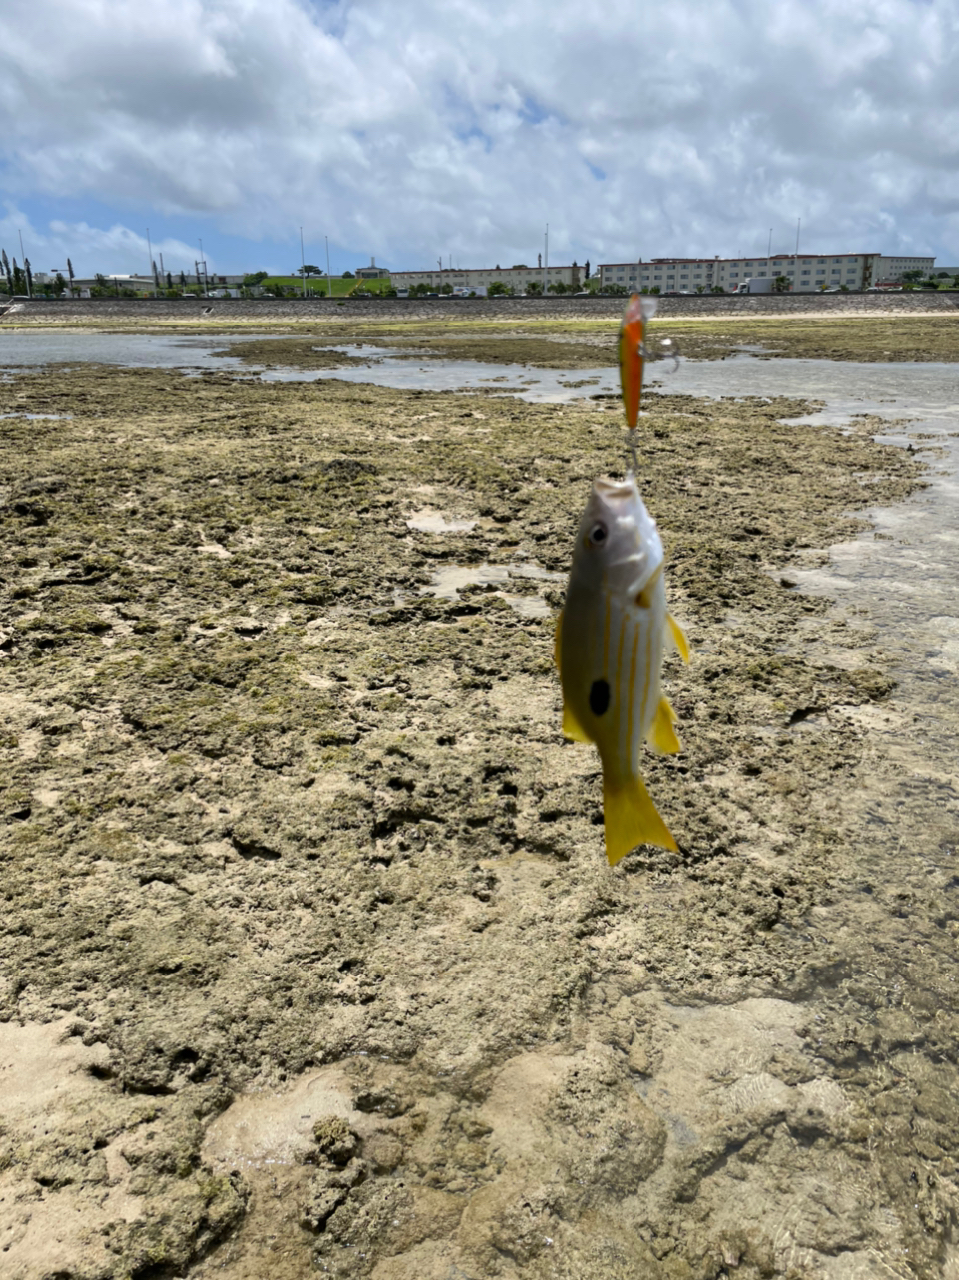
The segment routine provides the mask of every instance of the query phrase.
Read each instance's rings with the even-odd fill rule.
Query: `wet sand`
[[[623,465],[620,413],[610,403],[554,405],[333,383],[254,383],[223,373],[78,367],[16,375],[0,385],[0,413],[72,414],[69,420],[11,418],[2,423],[2,711],[4,806],[0,1083],[8,1100],[0,1142],[0,1243],[10,1276],[373,1277],[378,1280],[462,1277],[817,1277],[954,1276],[956,1013],[952,887],[940,864],[955,841],[953,782],[921,772],[912,719],[869,617],[795,589],[802,571],[827,564],[827,548],[870,528],[865,509],[898,502],[923,484],[927,464],[870,436],[884,424],[857,418],[848,432],[780,421],[804,413],[802,401],[650,396],[639,485],[666,541],[670,604],[689,632],[694,662],[665,665],[684,753],[644,763],[646,783],[681,845],[679,855],[639,849],[612,872],[603,858],[600,773],[594,750],[562,740],[552,634],[573,534],[592,477]],[[914,779],[902,819],[890,798],[904,769]],[[560,331],[552,345],[576,369],[575,336]],[[873,349],[848,326],[844,350]]]

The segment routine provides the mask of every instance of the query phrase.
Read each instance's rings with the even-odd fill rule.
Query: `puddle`
[[[569,369],[535,369],[519,364],[498,365],[479,361],[431,360],[421,365],[377,348],[375,361],[364,365],[320,370],[271,369],[261,375],[263,381],[311,381],[327,378],[356,383],[414,390],[449,391],[485,390],[487,394],[516,396],[530,402],[566,402],[598,392],[619,395],[619,374],[616,368],[583,369],[572,380]],[[356,346],[339,346],[332,349],[347,355],[370,358],[370,349]]]
[[[535,564],[507,565],[483,564],[474,566],[446,565],[433,573],[430,586],[423,589],[423,594],[431,594],[441,599],[456,600],[463,589],[476,586],[492,589],[493,593],[503,597],[521,617],[550,617],[554,611],[540,592],[525,594],[503,590],[513,580],[523,579],[562,584],[566,579],[566,574],[547,570]]]
[[[126,334],[120,333],[1,330],[0,335],[0,367],[7,370],[56,364],[98,363],[133,368],[158,368],[244,370],[249,367],[237,358],[217,355],[227,344],[262,339],[265,335],[236,334],[212,337],[159,334]]]
[[[51,414],[24,412],[9,412],[7,413],[0,413],[0,419],[6,419],[21,418],[31,420],[70,420],[74,416],[71,414]]]
[[[476,527],[477,520],[449,520],[440,513],[427,509],[412,513],[405,523],[409,529],[417,531],[430,533],[467,532]]]

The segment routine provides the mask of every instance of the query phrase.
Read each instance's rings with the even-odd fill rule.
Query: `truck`
[[[732,292],[739,294],[769,294],[775,292],[773,277],[753,277],[739,283]]]

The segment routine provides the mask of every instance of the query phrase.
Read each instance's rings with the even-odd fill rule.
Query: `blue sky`
[[[775,0],[675,0],[657,7],[607,0],[600,11],[566,0],[351,0],[322,4],[294,0],[4,0],[0,17],[0,245],[19,258],[19,232],[35,270],[63,267],[68,254],[78,274],[147,270],[146,228],[169,270],[192,269],[201,238],[211,271],[292,270],[299,262],[301,224],[309,262],[324,266],[324,234],[334,272],[370,261],[401,269],[447,261],[474,266],[535,262],[549,222],[551,261],[624,261],[663,255],[763,253],[772,227],[774,251],[793,247],[798,216],[808,251],[935,254],[941,263],[959,263],[959,8],[955,0]]]

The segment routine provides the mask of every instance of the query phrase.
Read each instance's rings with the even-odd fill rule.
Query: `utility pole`
[[[801,218],[797,218],[797,224],[796,247],[794,258],[794,275],[793,288],[797,289],[799,281],[798,256],[800,237]]]
[[[331,290],[330,265],[329,257],[328,236],[324,236],[326,251],[327,279],[328,281],[328,297],[332,297]]]
[[[545,252],[542,289],[544,298],[548,291],[548,224],[547,222],[545,236]]]
[[[208,289],[206,282],[207,277],[206,266],[203,251],[202,239],[200,238],[198,242],[200,249],[200,260],[196,263],[197,269],[197,282],[198,288],[201,287],[201,283],[199,271],[200,261],[203,265],[204,281],[203,285],[204,293],[203,297],[207,295]]]
[[[27,291],[28,299],[32,298],[32,290],[29,276],[25,269],[24,274],[27,285]],[[26,264],[26,256],[23,246],[22,233],[18,228],[18,233],[20,242],[22,259]]]
[[[301,225],[300,229],[301,249],[301,263],[302,285],[302,294],[305,300],[306,296],[306,284],[305,261],[305,257],[303,237],[303,229]]]

